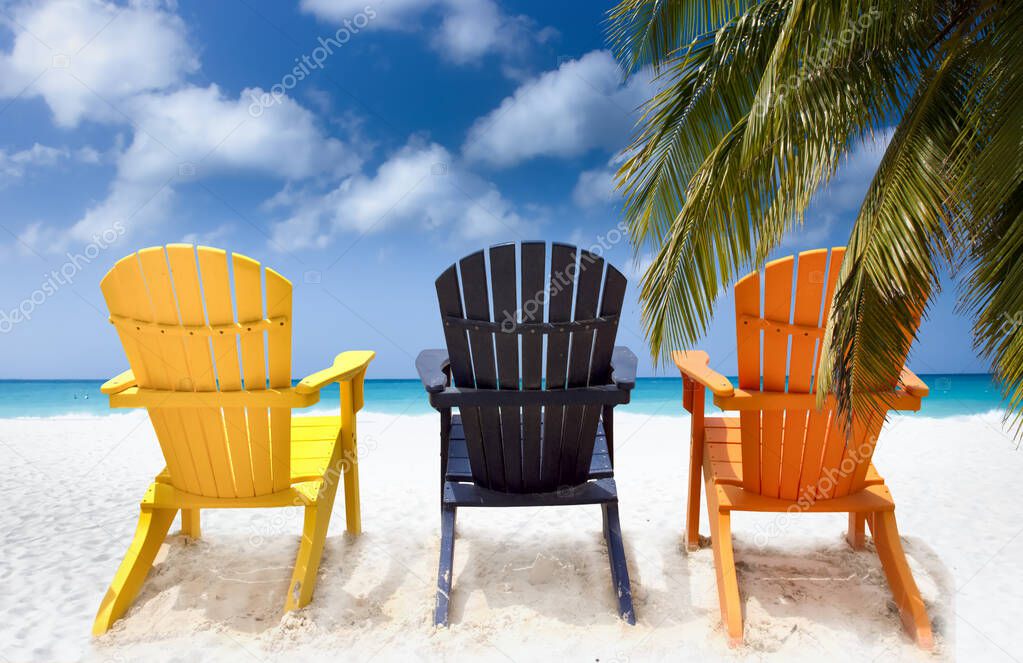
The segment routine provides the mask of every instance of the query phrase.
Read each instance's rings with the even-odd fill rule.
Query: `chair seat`
[[[340,416],[305,416],[291,418],[291,484],[322,479],[332,455],[340,430]],[[170,483],[169,472],[166,468],[155,478],[158,483]]]
[[[472,477],[465,436],[460,415],[452,415],[452,422],[449,442],[447,472],[445,477],[447,481],[458,482],[472,482]],[[599,479],[613,477],[613,469],[608,450],[607,441],[603,426],[603,422],[599,422],[596,435],[590,469],[589,479]]]
[[[714,484],[743,486],[743,473],[741,455],[741,438],[740,419],[736,417],[707,417],[704,421],[704,435],[705,453],[711,464]],[[885,482],[871,463],[865,478],[865,486],[881,485]]]

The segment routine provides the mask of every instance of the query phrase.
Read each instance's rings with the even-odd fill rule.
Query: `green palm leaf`
[[[826,183],[852,148],[878,130],[894,126],[893,136],[855,222],[826,334],[817,393],[835,393],[844,413],[876,407],[871,392],[893,383],[912,342],[913,331],[937,285],[941,263],[958,268],[962,280],[961,307],[977,316],[976,342],[1004,382],[1011,410],[1023,410],[1023,164],[1020,128],[1023,124],[1023,9],[1019,3],[934,0],[855,2],[847,0],[702,0],[623,0],[610,14],[609,41],[629,71],[649,65],[659,74],[662,91],[649,101],[617,178],[626,199],[624,211],[637,252],[649,246],[656,253],[640,285],[643,319],[655,358],[694,343],[705,331],[718,296],[740,275],[761,265],[789,231],[799,226],[815,192]]]

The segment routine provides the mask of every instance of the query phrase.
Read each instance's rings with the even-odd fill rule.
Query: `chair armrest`
[[[332,383],[349,381],[363,376],[368,365],[376,355],[374,351],[348,351],[337,355],[332,366],[307,376],[296,385],[295,392],[299,394],[307,394],[319,391],[327,385]]]
[[[429,349],[421,352],[416,359],[415,366],[423,386],[428,393],[438,393],[444,390],[448,384],[448,376],[447,371],[449,364],[448,350],[440,349]]]
[[[906,366],[902,370],[899,381],[900,384],[905,391],[911,395],[920,398],[929,396],[929,387],[916,375]]]
[[[436,409],[444,409],[454,407],[510,407],[533,406],[580,406],[613,405],[628,403],[630,391],[613,384],[584,387],[546,390],[538,389],[510,390],[449,387],[429,395],[430,404]]]
[[[137,386],[137,382],[132,370],[130,369],[105,382],[100,388],[101,393],[110,395],[119,393],[129,388]]]
[[[611,362],[611,381],[619,388],[627,391],[632,389],[635,385],[638,361],[636,355],[628,348],[624,346],[614,346]]]
[[[790,393],[783,391],[767,391],[736,389],[731,396],[714,396],[714,404],[721,409],[727,411],[769,411],[792,410],[817,410],[817,396],[813,393]],[[883,398],[884,406],[890,410],[917,411],[920,409],[920,397],[903,390],[898,390],[884,393],[877,392],[878,398]],[[834,395],[825,398],[825,408],[836,408]]]
[[[733,385],[727,378],[709,367],[709,357],[707,353],[702,351],[691,351],[687,352],[675,351],[672,355],[673,360],[683,376],[707,388],[717,397],[731,397],[735,393]]]

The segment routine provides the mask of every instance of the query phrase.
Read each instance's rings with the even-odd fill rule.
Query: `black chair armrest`
[[[612,382],[621,389],[626,390],[631,390],[635,385],[638,361],[636,355],[628,348],[624,346],[615,346],[612,354],[611,367],[612,370],[611,377]]]
[[[615,405],[629,402],[629,391],[613,384],[588,387],[546,390],[482,389],[450,387],[430,394],[430,403],[436,409],[458,407],[574,406],[597,405]]]
[[[428,393],[438,393],[444,391],[448,383],[448,372],[449,362],[447,349],[429,349],[420,352],[415,362],[416,368],[422,383]]]

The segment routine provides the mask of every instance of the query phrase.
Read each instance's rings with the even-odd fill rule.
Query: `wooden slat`
[[[552,246],[550,269],[549,311],[548,320],[552,322],[565,322],[571,319],[574,290],[574,247],[554,242]],[[559,466],[564,418],[564,406],[547,406],[544,413],[541,482],[543,489],[551,490],[556,487],[560,474]],[[566,386],[568,364],[569,338],[563,334],[552,334],[547,339],[546,386],[547,390],[562,389]]]
[[[273,493],[273,485],[268,409],[263,407],[247,407],[246,411],[254,490],[257,496]],[[263,318],[263,301],[260,264],[250,258],[237,254],[232,254],[238,322],[243,323]],[[244,388],[248,391],[267,388],[266,365],[266,349],[262,335],[245,334],[240,337]]]
[[[211,325],[224,325],[234,321],[233,303],[226,251],[207,247],[198,247],[197,251],[208,320]],[[248,430],[244,408],[240,407],[223,408],[224,427],[227,437],[229,456],[237,495],[243,497],[255,496]],[[219,388],[225,391],[236,391],[242,388],[241,371],[236,336],[216,335],[210,338]]]
[[[796,291],[793,309],[793,324],[805,327],[817,326],[820,314],[827,254],[827,249],[799,253],[796,280]],[[785,410],[785,427],[782,451],[782,472],[779,496],[784,499],[797,499],[802,466],[803,447],[810,409]],[[789,365],[788,392],[793,393],[811,393],[811,381],[815,358],[816,337],[806,332],[792,334]]]
[[[205,320],[199,276],[194,245],[177,244],[167,246],[167,256],[173,279],[182,324],[186,326],[204,325]],[[235,497],[234,481],[227,446],[221,408],[196,408],[201,425],[218,497]],[[200,336],[186,336],[182,339],[195,392],[213,392],[217,390],[209,338]]]
[[[474,484],[465,483],[445,482],[443,500],[445,505],[452,504],[461,507],[520,507],[600,504],[618,501],[614,478],[605,478],[582,484],[572,490],[553,490],[547,493],[533,494],[521,494],[493,491]]]
[[[444,331],[454,386],[475,388],[475,380],[473,374],[468,340],[466,332],[452,325],[445,325]],[[470,460],[474,474],[484,485],[489,485],[488,470],[481,437],[479,413],[478,408],[467,407],[460,409],[461,420],[466,436],[470,441]],[[456,267],[452,265],[439,276],[435,283],[441,316],[463,317],[462,299]]]
[[[715,483],[742,486],[742,470],[741,449],[740,445],[724,443],[707,443],[704,450],[705,456],[704,462],[710,462],[712,470],[712,475]]]
[[[884,421],[883,417],[872,416],[866,421],[857,418],[853,424],[853,439],[846,444],[839,467],[842,471],[842,478],[836,487],[836,497],[859,489],[864,485],[874,449]],[[837,277],[844,254],[844,248],[834,248],[832,259],[832,272],[829,284],[829,295],[837,284]],[[855,466],[851,474],[847,470],[850,465]],[[918,399],[927,393],[914,395]]]
[[[268,318],[282,318],[287,319],[270,328],[266,333],[269,371],[269,387],[274,388],[291,387],[292,330],[291,325],[293,285],[288,280],[269,267],[265,271],[266,279],[266,314]],[[272,475],[274,491],[286,489],[291,483],[290,461],[291,457],[290,444],[292,409],[288,408],[270,408],[270,434]]]
[[[491,318],[485,260],[482,250],[461,259],[459,265],[466,318],[487,321]],[[487,467],[489,482],[486,486],[501,491],[508,489],[504,474],[504,461],[501,437],[499,408],[495,407],[479,407],[479,412],[482,441]],[[476,331],[470,328],[468,334],[475,380],[477,389],[497,389],[497,380],[493,334],[486,331]]]
[[[738,426],[732,427],[710,427],[704,424],[705,431],[704,436],[707,442],[732,444],[737,445],[741,445],[741,430]],[[705,422],[710,420],[705,418]]]
[[[615,326],[598,330],[594,339],[589,381],[589,386],[602,385],[610,383],[611,368],[610,364],[618,328],[617,323]],[[600,316],[614,316],[621,314],[627,282],[625,277],[611,264],[607,262],[606,267],[599,312]],[[580,434],[580,454],[584,455],[589,452],[587,447],[601,418],[599,408],[586,408],[583,417],[583,423]],[[604,425],[610,427],[609,419]]]
[[[857,467],[854,473],[849,492],[860,490],[864,485],[869,485],[871,477],[872,465],[872,458],[884,421],[883,417],[875,417],[866,428],[864,437],[861,441],[860,453]]]
[[[515,244],[504,244],[490,248],[490,266],[494,308],[493,317],[494,322],[503,323],[507,320],[511,323],[517,323],[518,307],[516,257]],[[500,412],[503,464],[507,489],[520,492],[523,488],[521,427],[522,422],[519,406],[501,406]],[[494,340],[497,361],[499,389],[519,390],[519,341],[517,335],[497,333]]]
[[[593,436],[600,413],[600,407],[569,406],[565,408],[561,453],[559,462],[561,483],[571,485],[584,481],[588,473],[592,452]],[[573,320],[593,319],[597,313],[603,277],[604,260],[586,251],[573,251],[573,261],[578,256],[578,269],[576,275],[576,300]],[[594,332],[576,332],[571,333],[567,383],[567,387],[584,387],[589,385],[591,359],[593,348]],[[589,440],[584,440],[582,435],[584,429],[589,432]],[[589,419],[584,427],[584,417]]]
[[[167,258],[163,247],[146,248],[138,253],[139,259],[153,311],[153,322],[169,325],[180,324]],[[199,484],[199,495],[217,497],[217,488],[201,420],[196,410],[184,409],[176,412]],[[174,391],[195,391],[194,378],[190,373],[182,338],[161,336],[145,341],[156,347],[167,368],[168,389]]]
[[[886,487],[878,484],[851,496],[829,501],[818,501],[801,508],[803,512],[820,513],[849,512],[863,513],[893,511],[895,506]],[[727,510],[768,512],[773,513],[784,512],[792,506],[791,502],[750,493],[735,486],[719,485],[717,489],[719,498],[719,508]]]
[[[835,496],[840,497],[858,491],[865,485],[866,476],[869,470],[872,457],[881,428],[884,422],[883,417],[875,416],[858,417],[854,420],[853,437],[846,446],[840,465],[840,478],[836,487]]]
[[[799,495],[815,499],[825,447],[829,438],[828,434],[831,415],[830,409],[819,411],[811,409],[808,415],[801,472],[799,483]],[[821,323],[826,324],[830,312],[833,295],[844,252],[843,248],[834,248],[830,256],[821,317]],[[820,359],[820,342],[814,361],[814,376],[816,376]]]
[[[544,242],[523,242],[521,248],[521,309],[523,322],[534,322],[543,321],[547,290],[545,281],[546,249]],[[541,463],[541,406],[523,406],[523,426],[523,488],[531,492],[539,490],[541,485],[540,469]],[[522,336],[522,388],[526,390],[539,390],[542,386],[543,364],[543,337],[538,334]]]
[[[448,461],[446,479],[453,481],[473,481],[463,429],[457,416],[455,414],[449,440]],[[589,472],[589,479],[601,478],[613,476],[613,469],[609,454],[607,439],[602,426],[598,426]],[[293,457],[298,457],[298,453],[306,453],[302,451],[293,451]]]
[[[100,284],[110,312],[142,320],[152,320],[152,314],[136,254],[131,254],[117,262]],[[172,414],[156,408],[149,408],[148,412],[169,470],[171,485],[187,492],[199,491],[198,482],[183,440],[175,436],[167,416]],[[122,328],[116,328],[138,385],[158,387],[164,384],[166,368],[160,357],[144,346],[141,338]]]
[[[741,463],[741,449],[740,445],[721,443],[707,443],[705,446],[705,451],[713,461],[721,461]]]
[[[760,412],[740,412],[742,435],[744,489],[758,494],[761,490],[760,467],[760,431],[761,427]],[[760,389],[760,333],[759,329],[750,331],[745,329],[737,322],[737,357],[740,389]],[[744,315],[760,316],[760,276],[758,271],[738,281],[735,287],[735,305],[737,321]]]
[[[259,407],[266,408],[303,408],[319,403],[319,392],[301,393],[293,388],[254,390],[196,392],[192,391],[172,391],[135,387],[129,387],[115,394],[109,394],[110,408],[131,408],[142,407],[173,408],[193,411],[197,408]]]
[[[340,430],[340,416],[322,416],[314,417],[306,416],[304,417],[292,417],[291,442],[291,457],[290,468],[292,481],[321,478],[332,456]]]
[[[716,484],[742,486],[742,468],[741,463],[732,463],[725,461],[710,461]]]
[[[784,411],[766,410],[762,413],[760,462],[761,466],[761,495],[778,498],[782,468],[782,442],[784,419]],[[789,320],[792,302],[793,257],[789,256],[769,263],[765,269],[764,319]],[[788,336],[784,334],[765,332],[763,343],[763,390],[768,391],[785,391],[788,348]]]
[[[834,409],[829,423],[816,485],[816,494],[818,499],[828,499],[834,496],[838,480],[839,466],[843,457],[846,443],[848,438],[845,423]]]
[[[719,444],[717,449],[710,453],[714,483],[742,486],[742,472],[741,455],[738,451],[737,445],[725,444]],[[879,475],[873,465],[869,465],[861,487],[883,484],[884,480]],[[816,496],[811,495],[807,501],[814,501]]]

